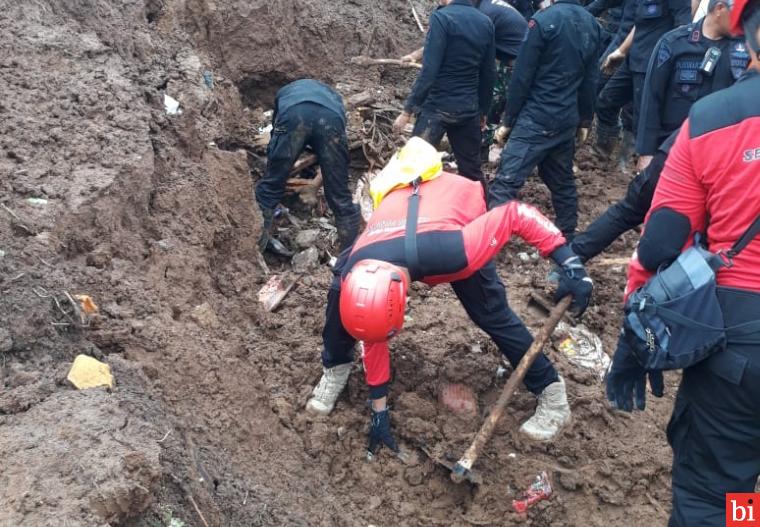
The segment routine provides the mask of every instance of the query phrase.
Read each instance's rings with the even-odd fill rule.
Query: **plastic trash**
[[[183,112],[180,108],[180,103],[175,99],[167,94],[164,94],[164,100],[165,110],[168,115],[179,115]]]
[[[81,354],[76,357],[67,377],[67,380],[73,384],[78,390],[106,386],[113,389],[113,375],[112,377],[110,366],[92,357]]]
[[[207,70],[202,73],[203,81],[207,88],[212,89],[214,88],[214,79],[213,74],[212,72]]]
[[[557,327],[558,334],[568,335],[560,343],[558,347],[560,351],[568,358],[570,362],[582,368],[590,370],[596,373],[601,381],[611,362],[609,357],[604,351],[601,339],[582,324],[574,327],[569,325],[564,322],[560,322]]]
[[[29,197],[31,198],[26,198],[26,203],[33,205],[35,205],[44,206],[48,204],[48,200],[43,198],[39,198]]]
[[[527,490],[522,498],[511,502],[514,510],[519,513],[524,513],[532,506],[537,503],[550,497],[552,493],[552,487],[547,473],[544,471],[537,476],[535,480]]]

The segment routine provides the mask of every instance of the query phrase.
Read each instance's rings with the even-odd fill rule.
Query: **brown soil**
[[[609,410],[599,380],[551,352],[567,380],[575,421],[556,442],[533,444],[515,432],[534,407],[534,397],[520,391],[477,467],[485,482],[478,488],[456,485],[414,446],[422,439],[438,452],[462,453],[503,384],[495,347],[467,318],[449,288],[414,287],[409,328],[394,342],[392,399],[396,432],[413,459],[406,465],[384,453],[376,463],[365,463],[366,393],[358,367],[331,417],[318,419],[303,412],[304,403],[321,372],[319,354],[324,298],[331,274],[325,264],[303,279],[276,313],[265,313],[256,298],[267,277],[257,260],[256,242],[261,226],[251,194],[253,179],[260,177],[261,157],[250,144],[278,85],[305,75],[337,83],[347,96],[370,88],[384,104],[397,105],[408,89],[412,73],[388,68],[358,68],[347,63],[353,55],[399,56],[422,42],[406,1],[228,0],[34,0],[2,3],[0,61],[3,82],[0,116],[0,331],[0,525],[201,525],[502,525],[522,522],[533,526],[663,525],[669,508],[669,450],[663,435],[677,378],[671,378],[669,394],[632,419]],[[586,320],[611,352],[619,320],[624,268],[591,264],[598,291]],[[528,248],[516,241],[498,260],[514,306],[535,329],[541,320],[527,312],[526,299],[532,288],[543,289],[548,263],[522,263],[516,254]],[[624,192],[627,175],[599,170],[582,152],[578,161],[583,220],[588,221]],[[117,382],[113,390],[74,391],[64,379],[77,353],[88,353],[111,364]],[[92,294],[102,314],[88,329],[69,326],[55,301],[67,292]],[[554,479],[556,494],[521,517],[511,512],[511,501],[544,469]],[[478,413],[452,414],[437,403],[443,382],[462,383],[474,389]],[[532,181],[525,198],[550,211],[547,189]],[[164,91],[182,102],[183,114],[167,117],[163,108]],[[614,257],[630,253],[636,236],[629,235],[609,250]],[[329,239],[318,242],[323,263],[335,250]],[[367,168],[362,156],[356,156],[355,177]],[[287,269],[281,261],[267,260],[275,273]],[[204,71],[213,73],[213,88],[203,83]]]

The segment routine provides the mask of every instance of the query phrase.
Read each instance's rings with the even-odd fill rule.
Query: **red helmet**
[[[355,338],[367,342],[383,342],[397,334],[403,327],[406,296],[408,281],[407,275],[398,267],[387,262],[377,260],[367,259],[356,263],[342,283],[339,308],[343,327]]]
[[[757,11],[760,6],[755,0],[735,0],[729,3],[730,11],[730,24],[732,33],[737,36],[744,35],[744,23],[751,17],[752,13],[745,12],[748,6],[753,4],[753,11]],[[749,35],[753,42],[755,39],[755,35]]]

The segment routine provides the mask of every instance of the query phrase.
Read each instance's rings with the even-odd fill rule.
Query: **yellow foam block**
[[[86,355],[80,354],[75,359],[67,378],[77,389],[84,389],[105,386],[113,389],[113,375],[112,377],[110,366],[91,357]]]

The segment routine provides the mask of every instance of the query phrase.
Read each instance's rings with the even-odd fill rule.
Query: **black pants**
[[[421,138],[438,148],[442,137],[446,134],[454,154],[460,175],[469,179],[486,184],[481,168],[481,159],[480,155],[481,137],[480,119],[478,115],[458,115],[440,111],[423,109],[417,117],[413,131],[413,135]]]
[[[284,113],[278,115],[273,126],[272,136],[267,149],[267,166],[265,174],[256,186],[256,199],[261,209],[274,209],[282,199],[291,168],[306,146],[310,146],[317,156],[322,174],[327,202],[339,222],[357,220],[359,216],[358,208],[352,201],[352,196],[348,186],[349,178],[349,155],[345,128],[342,119],[332,111],[316,103],[305,102],[291,107]]]
[[[622,111],[628,104],[632,104],[632,108],[623,112],[622,118],[627,130],[634,132],[637,128],[641,103],[642,89],[646,73],[630,72],[627,59],[607,81],[598,98],[596,110],[598,126],[606,130],[619,130],[619,117]],[[630,129],[627,127],[630,120]]]
[[[470,317],[477,326],[489,335],[512,365],[516,367],[533,342],[532,336],[518,316],[512,311],[507,302],[505,287],[498,274],[492,261],[469,278],[451,283],[452,288]],[[324,350],[322,354],[323,366],[327,368],[351,362],[353,358],[355,339],[344,329],[340,319],[339,306],[340,289],[342,269],[337,264],[335,270],[336,274],[328,293],[326,319],[323,335]],[[527,389],[535,394],[541,393],[545,387],[558,380],[558,375],[552,364],[546,356],[541,353],[527,372],[524,382]]]
[[[556,219],[555,223],[569,242],[573,238],[577,224],[577,191],[572,168],[575,149],[575,128],[570,128],[560,131],[547,130],[528,117],[520,116],[517,121],[501,154],[500,166],[495,179],[491,182],[489,190],[489,206],[492,207],[517,198],[519,192],[534,169],[538,167],[539,176],[550,190]]]
[[[746,493],[753,492],[760,472],[760,363],[760,334],[741,343],[730,342],[727,349],[696,365],[684,370],[674,409],[667,431],[668,440],[673,450],[672,482],[673,510],[668,527],[717,527],[726,525],[725,512],[725,494],[736,492]],[[760,319],[760,294],[734,289],[720,288],[718,293],[727,326]],[[759,507],[755,504],[756,517]]]
[[[625,197],[611,206],[584,231],[576,236],[572,243],[572,250],[585,262],[596,256],[604,250],[616,239],[625,232],[642,224],[651,205],[656,186],[665,163],[668,154],[658,150],[648,167],[634,178],[629,185]]]

